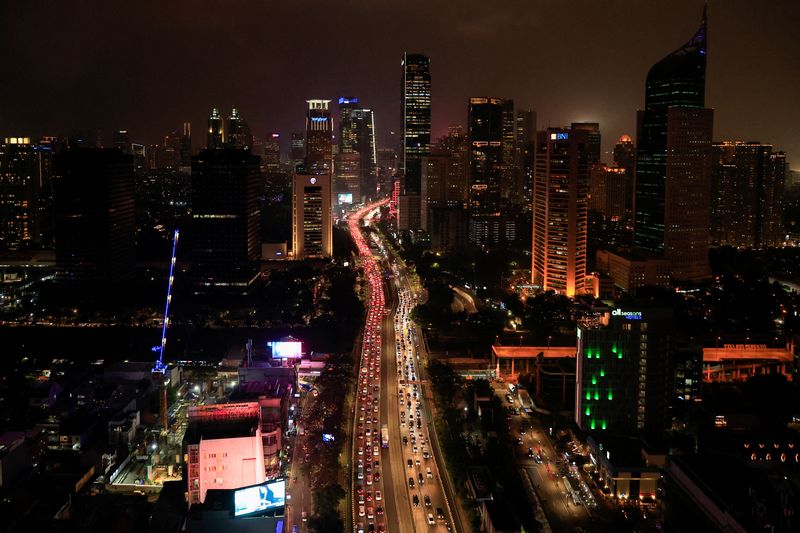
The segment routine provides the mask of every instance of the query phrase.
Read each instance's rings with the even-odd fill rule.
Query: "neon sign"
[[[314,122],[326,122],[328,118],[326,117],[311,117],[311,121]]]
[[[553,140],[568,140],[569,136],[569,134],[565,132],[560,132],[558,133],[551,133],[550,135],[550,139]]]
[[[642,320],[642,311],[625,311],[621,309],[615,309],[612,311],[612,315],[622,317],[628,320]]]

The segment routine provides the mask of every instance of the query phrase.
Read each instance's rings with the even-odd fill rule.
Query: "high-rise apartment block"
[[[47,225],[45,220],[52,195],[52,164],[53,150],[49,145],[32,143],[29,137],[6,137],[0,147],[0,244],[5,247],[15,248],[32,243],[41,243],[43,226]]]
[[[425,55],[405,53],[401,62],[401,133],[402,151],[400,159],[401,195],[397,205],[398,213],[397,221],[399,230],[412,230],[419,229],[421,225],[421,188],[422,158],[430,153],[431,137],[431,88],[430,59]]]
[[[330,174],[294,174],[293,179],[292,218],[292,255],[295,260],[329,258],[332,254],[332,187]]]
[[[748,248],[757,248],[780,246],[784,239],[784,231],[782,223],[783,195],[786,172],[786,158],[784,152],[773,152],[772,145],[757,142],[726,141],[713,144],[712,171],[711,240],[717,244]]]
[[[626,214],[627,197],[629,178],[626,169],[599,163],[592,166],[590,172],[590,202],[589,206],[591,210],[601,214],[605,217],[620,221]]]
[[[533,203],[532,284],[571,297],[584,293],[586,285],[588,194],[589,170],[588,131],[563,128],[550,128],[538,133],[536,164],[533,188]]]

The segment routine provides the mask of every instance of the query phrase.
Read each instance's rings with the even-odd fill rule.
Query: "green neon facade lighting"
[[[607,424],[606,420],[602,420],[601,428],[602,430],[606,430],[607,428]]]

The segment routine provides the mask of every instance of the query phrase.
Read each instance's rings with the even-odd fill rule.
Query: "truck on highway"
[[[389,447],[389,439],[388,426],[387,424],[383,424],[381,428],[381,445],[384,449]]]

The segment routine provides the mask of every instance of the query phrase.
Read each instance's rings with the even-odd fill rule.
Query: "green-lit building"
[[[585,431],[605,431],[627,434],[642,432],[658,433],[669,427],[669,405],[675,393],[675,366],[672,354],[674,345],[674,326],[672,310],[664,308],[618,308],[611,311],[600,324],[579,325],[576,378],[576,404],[575,419],[578,426]]]

